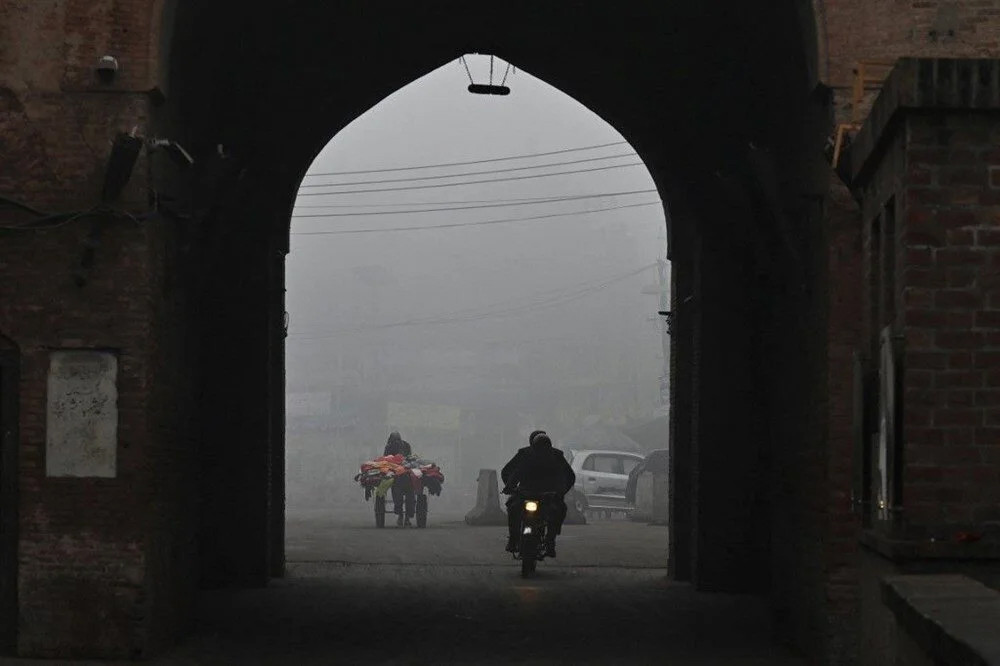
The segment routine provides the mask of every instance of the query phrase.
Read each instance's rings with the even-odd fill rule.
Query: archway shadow
[[[748,596],[712,595],[695,592],[689,585],[669,582],[663,570],[549,569],[523,581],[515,568],[453,566],[397,567],[385,565],[290,565],[288,577],[262,590],[220,591],[203,594],[196,633],[189,641],[157,663],[327,664],[332,663],[555,663],[786,664],[803,663],[773,643],[764,600]]]

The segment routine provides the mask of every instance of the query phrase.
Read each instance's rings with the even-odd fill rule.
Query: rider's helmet
[[[530,439],[530,445],[533,451],[538,451],[552,448],[552,442],[548,435],[543,431],[536,431]]]

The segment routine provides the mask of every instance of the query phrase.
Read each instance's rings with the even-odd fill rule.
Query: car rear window
[[[600,455],[596,455],[592,457],[594,464],[593,470],[597,472],[606,473],[619,474],[623,474],[621,460],[618,456]]]

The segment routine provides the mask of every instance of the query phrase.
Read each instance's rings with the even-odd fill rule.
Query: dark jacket
[[[513,490],[519,488],[540,492],[558,492],[565,494],[575,485],[575,474],[561,450],[551,447],[533,447],[529,446],[518,450],[517,454],[502,468],[501,475],[505,488]]]
[[[391,433],[384,450],[384,456],[393,455],[400,455],[408,456],[412,455],[412,447],[408,442],[402,439],[398,433]]]

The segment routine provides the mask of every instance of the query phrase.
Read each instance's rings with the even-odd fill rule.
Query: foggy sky
[[[350,390],[354,387],[418,390],[464,388],[467,397],[503,380],[504,371],[537,384],[567,385],[619,380],[633,382],[644,406],[656,408],[662,360],[658,297],[639,291],[658,282],[655,269],[639,270],[665,257],[664,209],[657,205],[514,223],[429,230],[336,235],[304,235],[310,232],[474,222],[588,210],[659,200],[655,193],[552,203],[424,213],[305,218],[298,216],[381,210],[371,204],[417,204],[408,208],[437,207],[446,202],[579,195],[656,189],[648,172],[641,166],[465,186],[326,196],[301,196],[313,192],[446,183],[454,180],[409,181],[299,190],[287,267],[287,307],[290,314],[287,379],[289,393]],[[309,174],[350,171],[486,159],[619,142],[623,138],[613,127],[571,98],[519,69],[508,77],[509,97],[478,96],[467,93],[468,77],[458,59],[394,93],[336,135],[312,164]],[[447,168],[304,178],[303,185],[383,180],[485,171],[633,153],[628,144],[595,150]],[[634,156],[533,170],[478,175],[467,179],[499,178],[638,162]],[[487,56],[468,57],[476,82],[485,82],[489,65]]]

